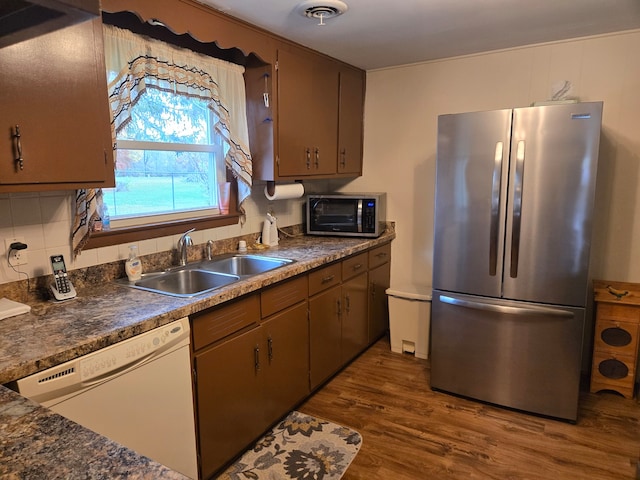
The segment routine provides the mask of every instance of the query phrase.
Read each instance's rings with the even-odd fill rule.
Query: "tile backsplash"
[[[86,250],[73,260],[70,237],[73,209],[74,191],[49,192],[0,194],[0,251],[2,255],[0,262],[0,284],[23,280],[50,274],[49,255],[64,254],[68,270],[70,270],[127,259],[130,244],[117,245]],[[221,240],[261,232],[263,219],[267,211],[273,212],[278,219],[279,226],[283,227],[302,223],[304,198],[294,200],[270,201],[263,195],[264,183],[255,183],[252,196],[245,201],[246,221],[243,225],[239,224],[193,232],[191,236],[195,245],[204,243],[208,240]],[[175,246],[180,235],[175,235],[137,242],[139,253],[145,255],[172,250]],[[8,251],[5,245],[5,239],[19,238],[29,246],[25,251],[28,263],[11,269],[7,260]],[[315,183],[311,185],[305,184],[305,190],[319,192],[326,188],[326,183]]]

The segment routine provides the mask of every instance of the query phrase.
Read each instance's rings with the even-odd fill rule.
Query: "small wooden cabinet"
[[[8,192],[114,186],[114,166],[109,114],[101,20],[98,18],[0,49],[0,103],[2,110],[0,121],[0,192]]]
[[[591,392],[596,392],[602,390],[613,390],[628,398],[633,398],[635,386],[638,357],[640,326],[640,285],[627,283],[596,281],[594,285],[595,289],[596,315],[593,360],[591,379]]]

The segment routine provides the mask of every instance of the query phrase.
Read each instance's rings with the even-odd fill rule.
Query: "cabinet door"
[[[314,389],[342,366],[341,357],[341,286],[335,286],[315,296],[309,300],[310,354],[310,388]]]
[[[362,171],[362,153],[365,80],[363,71],[343,67],[340,72],[339,110],[338,161],[338,173],[351,173],[360,175]]]
[[[308,342],[309,334],[307,307],[306,301],[271,317],[262,325],[263,335],[264,355],[261,356],[261,364],[264,364],[265,382],[265,399],[264,403],[265,413],[265,425],[270,425],[283,415],[309,394],[309,346]]]
[[[264,359],[259,367],[256,361],[257,355],[264,357],[262,351],[257,352],[261,339],[261,330],[256,328],[225,342],[195,355],[196,381],[196,398],[197,402],[199,446],[202,478],[209,478],[212,474],[244,449],[262,433],[265,427],[261,406],[262,392],[260,369],[265,368]]]
[[[368,343],[368,313],[367,309],[368,297],[368,290],[367,273],[365,272],[351,279],[343,284],[342,289],[342,359],[343,363],[348,362],[365,349]]]
[[[388,262],[369,270],[369,342],[373,343],[379,338],[388,330],[389,326],[388,299],[385,292],[390,284],[390,263]]]
[[[338,107],[338,72],[336,64],[322,57],[301,50],[296,52],[280,49],[278,53],[278,147],[279,152],[278,175],[284,177],[335,174],[336,170]]]
[[[0,191],[20,191],[19,185],[32,185],[34,190],[80,186],[114,186],[114,177],[101,25],[99,18],[0,49],[0,103],[3,112],[0,121]],[[20,139],[15,138],[16,126],[19,126]],[[15,159],[23,157],[22,165]]]

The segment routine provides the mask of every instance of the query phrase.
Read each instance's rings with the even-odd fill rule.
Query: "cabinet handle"
[[[359,263],[360,264],[357,264],[352,267],[353,271],[356,271],[363,267],[363,265]]]
[[[372,299],[375,299],[376,295],[376,284],[372,282],[371,281],[370,287],[371,291],[371,295]]]
[[[379,258],[383,258],[387,256],[387,253],[385,252],[381,252],[375,255],[377,256],[375,257]]]
[[[337,312],[337,316],[340,317],[342,312],[341,311],[341,300],[339,299],[338,298],[336,302]]]
[[[334,280],[335,276],[336,275],[328,275],[330,276],[323,277],[321,281],[322,284],[325,284],[330,282]]]
[[[308,170],[310,169],[311,165],[311,150],[310,148],[306,148],[306,166]]]
[[[271,363],[273,359],[273,340],[271,336],[269,336],[268,339],[268,354],[269,362]]]
[[[319,149],[317,146],[315,149],[315,164],[317,170],[319,167]]]
[[[17,158],[14,160],[17,165],[17,169],[23,170],[24,164],[21,141],[21,136],[20,129],[19,125],[15,125],[15,134],[13,135],[15,139],[16,146]]]
[[[257,345],[254,350],[255,371],[256,373],[259,372],[260,368],[259,349],[259,348]]]
[[[343,168],[346,167],[346,148],[343,148],[340,153],[341,157],[340,163]]]
[[[345,296],[345,301],[346,305],[345,306],[345,310],[347,314],[347,316],[350,312],[350,296],[348,295]]]

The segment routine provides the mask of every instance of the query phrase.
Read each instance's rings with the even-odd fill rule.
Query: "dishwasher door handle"
[[[524,307],[520,307],[505,305],[500,305],[475,301],[471,300],[457,298],[444,295],[440,295],[439,298],[441,302],[452,305],[472,309],[504,314],[519,315],[526,315],[547,316],[567,318],[571,318],[575,315],[571,311],[544,307],[534,307],[530,306]]]

